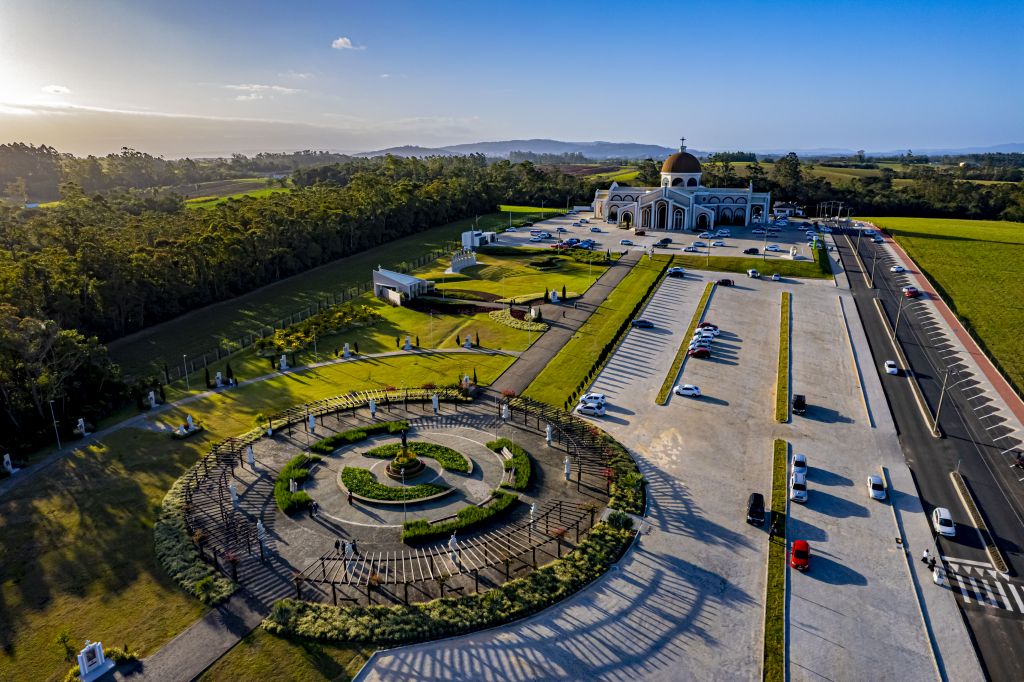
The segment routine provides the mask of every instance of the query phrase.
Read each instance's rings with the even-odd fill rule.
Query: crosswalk
[[[1024,615],[1024,585],[1007,580],[994,570],[990,563],[942,556],[943,563],[946,568],[947,584],[960,598],[964,605],[996,608]]]

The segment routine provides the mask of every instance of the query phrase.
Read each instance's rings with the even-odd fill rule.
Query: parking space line
[[[1004,434],[1004,435],[993,438],[993,441],[1002,439],[1015,435],[1015,432],[1011,431],[1010,433]]]

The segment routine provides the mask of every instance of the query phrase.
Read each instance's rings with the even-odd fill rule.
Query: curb
[[[898,342],[893,338],[891,326],[880,299],[874,298],[875,305],[887,333],[888,338],[911,381],[911,385],[915,400],[932,436],[936,438],[944,437],[941,428],[937,423],[932,429],[932,416],[923,395],[915,373],[909,364]]]
[[[963,477],[956,471],[950,472],[950,477],[963,505],[972,519],[981,541],[986,548],[986,552],[996,571],[1005,579],[1009,579],[1009,569],[1004,557],[992,539],[992,535],[979,510],[969,490]]]

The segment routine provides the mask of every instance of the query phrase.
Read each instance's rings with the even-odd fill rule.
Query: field
[[[186,207],[190,209],[204,209],[216,206],[231,200],[235,200],[244,197],[265,197],[273,194],[290,192],[291,188],[275,187],[263,187],[265,188],[251,190],[222,196],[212,196],[206,195],[186,200]]]
[[[881,167],[888,167],[899,172],[903,167],[898,164],[879,164],[880,168],[876,169],[864,168],[849,168],[815,165],[809,169],[805,164],[802,168],[804,175],[824,179],[837,186],[850,185],[858,178],[871,177],[881,177]],[[731,162],[740,177],[746,177],[749,162]],[[907,178],[893,178],[893,187],[901,187],[913,184],[914,180]],[[774,168],[774,163],[760,163],[766,174],[770,176]],[[999,184],[1004,181],[969,180],[969,182],[980,184]],[[945,170],[952,170],[953,166],[939,166]]]
[[[430,229],[325,265],[264,287],[248,294],[195,311],[109,344],[111,355],[127,374],[148,370],[157,371],[162,365],[162,357],[172,364],[180,362],[182,354],[199,356],[219,346],[222,339],[233,339],[305,309],[310,302],[369,281],[371,270],[378,266],[393,267],[457,240],[462,232],[472,228],[474,219],[466,219]],[[496,213],[479,217],[480,229],[497,229],[507,225],[507,214]],[[529,212],[517,215],[517,221],[537,216]]]
[[[763,275],[769,276],[774,273],[778,273],[781,277],[829,278],[832,274],[825,274],[817,262],[809,260],[795,261],[784,258],[775,258],[767,261],[757,257],[719,257],[713,256],[709,259],[705,256],[689,254],[675,256],[675,264],[688,268],[693,269],[740,273],[744,273],[749,269],[756,269]]]
[[[652,260],[642,258],[524,392],[525,396],[560,407],[588,372],[602,347],[611,340],[636,303],[658,278],[669,255],[659,254]]]
[[[869,221],[887,230],[918,265],[950,306],[1006,375],[1019,393],[1024,392],[1024,337],[1020,332],[1024,327],[1024,305],[1020,300],[1021,284],[1020,263],[1024,262],[1024,223],[942,219],[869,217],[858,219]]]
[[[174,441],[167,433],[133,428],[124,429],[66,457],[29,485],[21,485],[0,501],[0,625],[0,679],[60,680],[69,666],[53,639],[66,627],[75,645],[89,637],[118,647],[125,643],[147,655],[201,616],[204,608],[174,585],[155,562],[152,530],[160,502],[171,484],[212,442],[251,429],[257,414],[353,390],[374,387],[449,383],[476,370],[480,384],[489,384],[512,362],[512,357],[439,353],[332,365],[312,371],[291,373],[192,403],[187,408],[208,430],[188,441]],[[178,409],[161,418],[164,423],[184,422],[186,410]]]
[[[364,645],[348,644],[279,638],[258,629],[244,639],[201,676],[199,680],[210,682],[249,682],[253,680],[331,680],[346,681],[352,679],[372,653],[372,648]]]

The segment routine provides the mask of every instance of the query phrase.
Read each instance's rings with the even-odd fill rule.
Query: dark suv
[[[764,498],[762,494],[754,492],[750,494],[747,504],[747,511],[746,518],[748,523],[759,526],[763,525],[765,518],[765,511]]]
[[[792,401],[792,413],[803,415],[806,411],[806,397],[802,394],[794,394]]]

